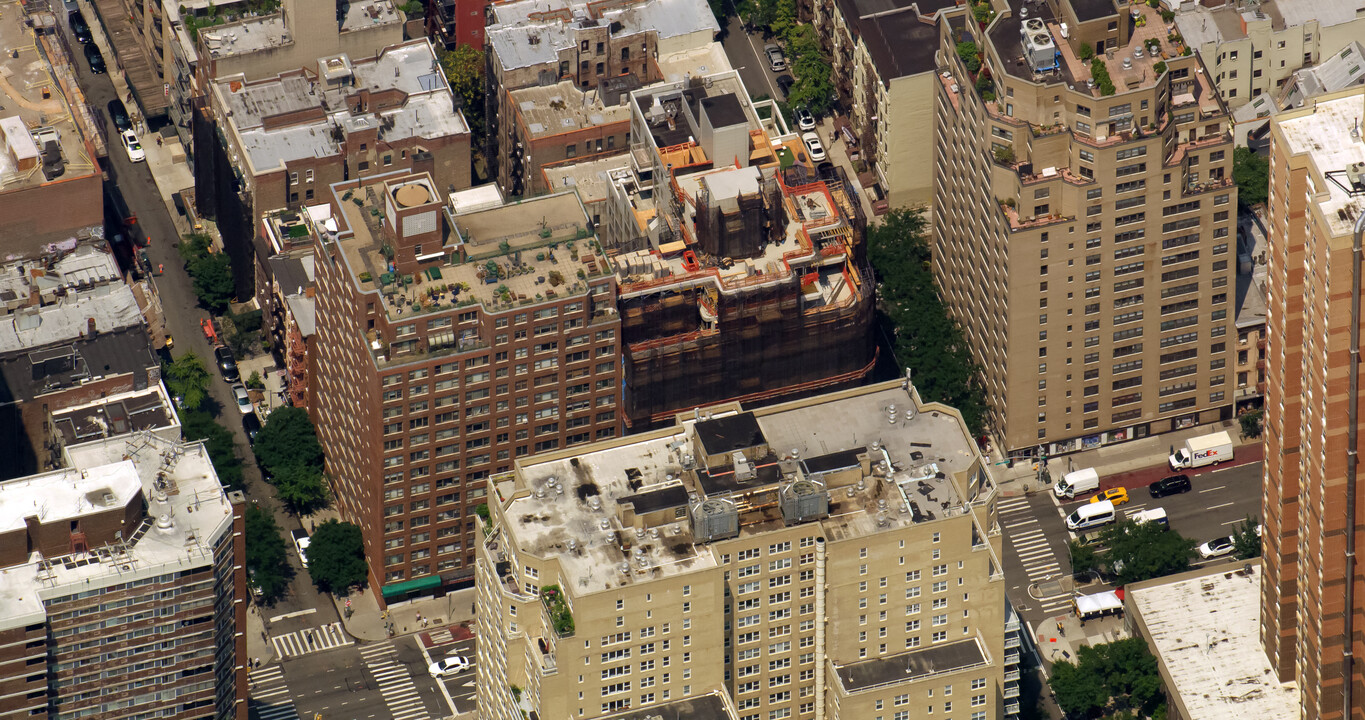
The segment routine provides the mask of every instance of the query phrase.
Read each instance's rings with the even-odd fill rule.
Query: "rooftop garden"
[[[575,630],[574,622],[571,611],[568,606],[561,589],[558,585],[547,585],[541,587],[540,592],[541,598],[546,607],[555,631],[559,637],[569,637],[573,635]]]

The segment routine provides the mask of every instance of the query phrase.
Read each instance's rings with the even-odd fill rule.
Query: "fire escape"
[[[296,324],[291,323],[286,341],[286,359],[288,378],[288,391],[290,404],[295,407],[307,408],[307,354],[306,341],[300,333]]]

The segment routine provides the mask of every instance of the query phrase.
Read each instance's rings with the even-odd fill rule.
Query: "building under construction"
[[[861,383],[874,366],[875,350],[870,338],[874,296],[871,274],[860,257],[864,223],[855,192],[837,168],[816,169],[798,138],[784,128],[777,113],[761,121],[735,73],[722,74],[642,89],[632,94],[632,147],[625,167],[612,174],[601,237],[616,266],[624,347],[626,423],[636,430],[670,420],[677,411],[730,399],[757,403]]]

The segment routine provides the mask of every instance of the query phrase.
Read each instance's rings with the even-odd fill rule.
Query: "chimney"
[[[309,286],[304,292],[305,297],[310,299],[315,297],[315,287]]]
[[[87,318],[87,332],[89,337],[95,337],[97,333],[96,321],[94,317]]]

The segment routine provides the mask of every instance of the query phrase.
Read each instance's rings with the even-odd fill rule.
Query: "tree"
[[[1128,520],[1105,529],[1101,536],[1104,543],[1110,548],[1105,561],[1106,570],[1123,584],[1132,583],[1185,571],[1189,568],[1189,561],[1195,554],[1196,542],[1177,533],[1156,522],[1139,523]]]
[[[188,411],[199,409],[207,396],[207,388],[211,380],[210,373],[201,359],[193,353],[189,352],[173,360],[165,365],[166,384],[172,395],[179,398],[180,409]]]
[[[1099,569],[1100,559],[1094,545],[1082,543],[1076,540],[1071,540],[1068,545],[1073,577],[1084,577]]]
[[[1248,514],[1246,520],[1237,525],[1231,536],[1234,548],[1233,550],[1236,558],[1245,560],[1262,556],[1262,541],[1259,522]]]
[[[277,497],[290,511],[300,515],[307,514],[326,505],[329,498],[329,490],[323,474],[317,467],[305,465],[289,465],[277,471],[271,478],[271,483],[277,488]]]
[[[1260,436],[1262,432],[1262,428],[1263,410],[1258,409],[1244,413],[1238,417],[1242,437],[1247,438],[1255,438]]]
[[[460,99],[462,112],[470,126],[472,134],[477,138],[483,137],[485,129],[484,117],[485,79],[485,55],[482,49],[461,43],[454,51],[442,51],[439,56],[439,62],[453,95]]]
[[[878,290],[880,320],[892,342],[894,355],[900,367],[910,367],[913,381],[924,400],[942,402],[958,409],[973,435],[981,432],[987,407],[979,369],[971,355],[970,348],[960,327],[949,315],[939,295],[931,270],[931,257],[922,210],[897,209],[885,215],[881,224],[868,229],[868,256],[880,283]]]
[[[981,61],[979,57],[979,48],[974,42],[964,41],[956,44],[956,52],[963,63],[968,73],[975,75],[979,70],[981,66]]]
[[[258,463],[267,474],[272,476],[291,466],[300,466],[316,468],[320,474],[323,463],[323,451],[317,440],[315,429],[305,409],[285,406],[273,411],[256,437],[253,447]]]
[[[1238,188],[1239,202],[1248,206],[1255,206],[1267,202],[1269,186],[1269,164],[1267,159],[1246,147],[1234,148],[1233,179]]]
[[[246,565],[252,582],[261,593],[261,601],[267,605],[271,605],[285,594],[293,572],[287,557],[287,544],[278,525],[271,514],[256,505],[248,506],[245,518]]]
[[[363,588],[367,585],[368,569],[364,555],[361,531],[358,526],[333,520],[327,520],[315,528],[307,552],[309,572],[315,586],[319,591],[337,594],[347,592],[353,587]]]
[[[181,413],[183,437],[190,441],[203,440],[208,454],[221,484],[230,489],[239,490],[244,488],[242,462],[236,453],[235,437],[230,430],[215,421],[209,413],[203,410],[192,410]]]
[[[1110,643],[1078,646],[1076,662],[1062,661],[1054,663],[1049,683],[1063,712],[1070,718],[1122,717],[1130,713],[1139,717],[1164,717],[1166,711],[1162,691],[1162,685],[1156,662],[1142,638],[1129,638]]]
[[[220,314],[227,310],[229,304],[235,296],[234,284],[229,257],[224,253],[211,253],[190,261],[187,268],[192,280],[193,289],[203,305],[214,314]]]

